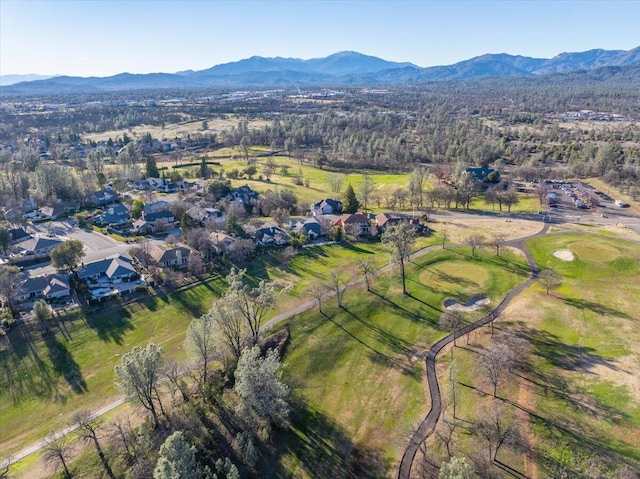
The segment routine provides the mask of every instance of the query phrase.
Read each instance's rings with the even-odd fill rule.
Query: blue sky
[[[104,76],[124,72],[139,73],[196,70],[257,55],[305,58],[322,57],[339,51],[352,50],[394,61],[408,61],[420,66],[450,64],[486,53],[506,53],[548,58],[565,51],[582,51],[596,48],[629,50],[640,45],[640,0],[608,1],[454,1],[252,1],[86,0],[82,1],[36,0],[0,0],[0,74],[61,74],[85,76]]]

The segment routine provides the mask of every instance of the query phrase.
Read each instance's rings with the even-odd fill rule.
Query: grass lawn
[[[582,454],[598,457],[603,465],[610,459],[640,466],[640,332],[638,328],[640,296],[640,245],[603,236],[563,234],[532,240],[527,244],[540,266],[554,269],[563,276],[563,286],[548,295],[538,287],[532,288],[512,304],[504,314],[509,326],[530,342],[532,353],[532,368],[527,374],[534,392],[533,410],[544,419],[531,421],[538,443],[537,451],[539,466],[542,470],[542,457],[554,467],[568,463],[578,471],[588,462]],[[568,249],[576,255],[574,261],[562,261],[552,256],[556,249]]]
[[[523,260],[511,255],[500,259],[482,254],[470,259],[466,250],[455,251],[436,249],[415,261],[408,269],[408,289],[411,296],[402,296],[398,275],[390,273],[378,277],[371,293],[361,288],[345,293],[344,310],[337,307],[335,300],[327,301],[323,307],[326,317],[315,309],[288,321],[290,341],[285,354],[286,374],[302,407],[295,416],[293,432],[280,447],[269,477],[395,477],[398,461],[413,427],[423,418],[429,408],[423,361],[416,355],[445,334],[436,328],[444,300],[452,297],[464,299],[483,293],[496,305],[511,288],[525,279]]]
[[[531,240],[526,244],[541,267],[554,269],[563,276],[563,286],[547,295],[540,286],[534,285],[515,299],[497,321],[496,330],[512,331],[528,341],[530,350],[530,365],[509,378],[509,382],[499,387],[497,401],[487,394],[488,386],[480,383],[474,372],[479,350],[490,342],[488,327],[472,334],[470,346],[456,347],[455,355],[459,377],[457,417],[462,421],[454,437],[452,453],[457,456],[467,456],[478,447],[467,427],[476,417],[480,405],[494,402],[507,404],[507,413],[521,420],[519,429],[527,448],[521,451],[504,448],[497,457],[501,462],[529,477],[560,477],[560,466],[569,466],[577,477],[596,477],[594,471],[588,469],[590,461],[608,471],[606,477],[620,477],[619,465],[627,462],[636,471],[640,461],[640,351],[637,346],[640,336],[637,326],[640,300],[640,246],[600,235],[575,234],[557,234]],[[447,421],[453,420],[446,371],[450,358],[447,353],[439,359],[438,368]],[[444,460],[447,454],[443,444],[435,434],[429,440],[430,459]],[[554,257],[553,252],[559,249],[569,249],[577,256],[574,261],[566,262]]]
[[[224,281],[219,279],[167,296],[151,296],[143,304],[106,310],[93,310],[71,316],[43,340],[40,333],[29,333],[26,329],[16,328],[7,336],[0,337],[0,408],[0,448],[3,457],[27,446],[50,431],[64,426],[73,413],[82,408],[96,409],[114,400],[117,394],[113,385],[113,368],[121,356],[136,345],[145,345],[151,341],[161,344],[169,355],[181,359],[185,357],[182,346],[186,329],[191,319],[207,311],[212,301],[223,292]],[[368,256],[378,268],[389,261],[389,256],[381,243],[360,243],[355,245],[318,247],[307,249],[286,266],[280,265],[272,254],[264,254],[251,264],[247,274],[250,281],[263,279],[294,283],[295,287],[290,295],[280,298],[277,310],[270,312],[267,319],[308,299],[306,291],[310,285],[325,277],[329,271],[339,268],[347,274],[356,274],[358,259]],[[423,246],[434,240],[420,237],[417,244]]]

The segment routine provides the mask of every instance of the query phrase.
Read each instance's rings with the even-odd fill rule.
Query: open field
[[[530,362],[499,389],[499,403],[516,404],[507,409],[524,423],[520,427],[526,446],[523,454],[515,455],[506,449],[500,461],[530,477],[559,477],[561,467],[569,467],[581,477],[597,477],[596,468],[608,477],[620,477],[620,469],[625,463],[637,471],[640,459],[640,351],[637,345],[640,338],[638,305],[640,301],[640,245],[601,236],[572,233],[551,235],[530,240],[527,244],[541,268],[552,268],[563,276],[563,285],[548,295],[536,284],[512,302],[497,321],[496,330],[512,332],[529,342]],[[470,373],[481,346],[489,343],[488,328],[472,337],[471,347],[456,348],[456,359],[460,373],[459,420],[473,420],[479,405],[495,401]],[[454,454],[463,455],[473,445],[463,427],[454,443]],[[441,389],[447,390],[446,367],[450,359],[443,356],[440,363]],[[574,261],[564,261],[553,256],[556,250],[570,250],[576,255]],[[445,453],[441,442],[434,435],[429,442],[436,455]],[[451,409],[444,415],[451,421]]]
[[[227,119],[213,118],[203,118],[195,120],[191,120],[187,119],[183,122],[165,125],[165,127],[149,125],[143,125],[117,130],[112,130],[104,132],[87,134],[82,136],[83,140],[88,141],[106,141],[110,138],[114,140],[121,138],[125,134],[135,137],[140,137],[148,133],[155,139],[163,139],[184,138],[198,132],[207,134],[214,133],[218,133],[236,126],[241,119],[230,115]],[[248,124],[249,128],[260,128],[269,122],[261,120],[248,120]],[[208,130],[202,130],[202,120],[208,121]]]
[[[401,296],[397,275],[385,275],[377,279],[372,292],[361,289],[346,292],[344,310],[338,309],[334,300],[326,302],[323,315],[314,310],[287,321],[291,338],[284,357],[286,375],[295,386],[295,393],[306,407],[294,423],[293,432],[279,451],[279,461],[267,475],[274,477],[395,477],[398,462],[410,433],[429,408],[424,379],[423,364],[418,355],[446,333],[436,328],[445,298],[457,298],[464,301],[480,293],[488,296],[494,306],[509,289],[525,279],[524,260],[509,255],[499,259],[486,254],[473,259],[454,251],[438,249],[416,260],[408,270],[408,289],[411,296]]]

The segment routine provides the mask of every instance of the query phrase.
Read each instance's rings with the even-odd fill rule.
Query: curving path
[[[506,245],[518,248],[524,253],[531,270],[530,279],[511,290],[498,306],[488,315],[443,338],[431,346],[425,357],[426,375],[429,388],[431,403],[431,409],[412,436],[401,460],[398,472],[398,479],[410,479],[411,470],[415,456],[419,447],[434,430],[440,417],[442,406],[441,395],[436,372],[436,358],[443,348],[458,338],[472,331],[490,323],[504,310],[511,300],[536,281],[539,270],[532,256],[524,247],[524,242],[529,239],[545,235],[550,227],[546,223],[540,232],[530,236],[507,242]]]

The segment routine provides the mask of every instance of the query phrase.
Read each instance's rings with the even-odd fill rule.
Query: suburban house
[[[63,243],[63,241],[57,238],[37,237],[32,237],[21,242],[16,246],[19,248],[23,255],[42,255],[47,254],[55,248]]]
[[[173,213],[167,210],[150,213],[143,213],[142,220],[150,225],[151,225],[153,232],[160,230],[160,225],[163,224],[163,226],[173,226],[175,219]]]
[[[91,194],[89,198],[89,203],[93,206],[103,206],[108,205],[115,202],[119,195],[110,188],[108,186],[107,188],[97,191]]]
[[[18,297],[18,301],[24,301],[35,300],[41,298],[48,300],[57,299],[70,296],[70,286],[66,277],[59,274],[51,274],[47,275],[29,278],[22,283]]]
[[[112,204],[105,208],[103,214],[94,217],[93,222],[97,225],[119,226],[127,223],[131,218],[128,210],[123,204]]]
[[[17,228],[8,229],[11,236],[11,242],[12,244],[16,244],[29,239],[32,237],[21,227]]]
[[[152,190],[161,192],[170,193],[181,191],[182,192],[193,187],[197,184],[194,182],[190,182],[182,180],[174,183],[169,181],[164,178],[153,178],[149,178],[135,181],[131,183],[131,186],[137,190]]]
[[[263,226],[256,230],[255,239],[256,244],[260,246],[281,246],[289,243],[290,239],[290,235],[281,228],[275,222],[266,222]]]
[[[123,254],[117,254],[104,259],[86,264],[82,268],[78,269],[77,274],[80,279],[88,283],[110,283],[115,284],[130,281],[137,279],[138,274],[132,264],[132,259],[129,255]]]
[[[218,254],[228,253],[234,250],[235,244],[237,240],[235,237],[231,236],[226,233],[220,232],[212,232],[209,236],[209,241]]]
[[[322,232],[322,225],[314,218],[310,218],[304,221],[299,221],[292,225],[291,229],[298,235],[307,237],[310,241],[316,239],[321,236]]]
[[[387,213],[379,213],[375,218],[376,223],[378,228],[378,232],[382,233],[387,228],[390,226],[395,225],[399,223],[406,218],[404,216],[395,214]]]
[[[146,214],[153,213],[161,211],[169,210],[170,204],[169,202],[162,200],[156,200],[158,201],[150,202],[145,205],[143,213]]]
[[[132,187],[137,190],[157,190],[163,187],[166,180],[159,178],[154,178],[150,177],[146,179],[137,180],[131,183]]]
[[[4,209],[4,215],[7,220],[16,220],[23,216],[23,215],[37,210],[37,204],[33,198],[27,198],[14,202],[11,206]]]
[[[312,205],[311,212],[313,216],[324,215],[341,214],[343,206],[341,202],[337,200],[333,199],[324,199],[324,200],[317,202]]]
[[[205,222],[210,221],[224,223],[226,215],[221,211],[217,209],[209,207],[191,206],[186,212],[187,216],[195,223],[197,223],[203,226]]]
[[[51,206],[41,207],[40,210],[41,214],[46,217],[54,220],[64,216],[66,216],[77,213],[80,208],[79,202],[75,201],[58,201]]]
[[[192,252],[190,248],[183,245],[165,246],[154,245],[150,249],[148,254],[149,254],[151,260],[160,267],[164,268],[169,267],[182,267],[188,264],[189,257]]]
[[[257,199],[259,195],[256,191],[252,190],[247,184],[232,191],[228,194],[228,198],[232,201],[241,201],[244,206],[249,206],[252,200]]]
[[[374,234],[371,222],[368,217],[361,213],[355,213],[353,214],[345,214],[339,217],[333,224],[333,226],[341,227],[345,233],[355,236],[362,236]]]

